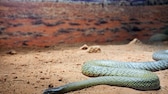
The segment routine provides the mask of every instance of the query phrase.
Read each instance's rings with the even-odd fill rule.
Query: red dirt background
[[[152,35],[157,33],[161,33],[168,23],[168,11],[166,11],[168,7],[167,5],[159,6],[114,6],[110,5],[103,8],[99,5],[89,4],[70,4],[45,2],[46,3],[20,2],[4,2],[0,4],[0,24],[1,28],[0,35],[0,47],[20,47],[27,46],[25,47],[39,46],[46,47],[60,44],[83,43],[89,43],[87,42],[96,43],[110,43],[127,42],[135,38],[137,38],[143,41],[147,42]]]

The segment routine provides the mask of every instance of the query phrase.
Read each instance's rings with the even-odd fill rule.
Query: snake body
[[[94,60],[86,62],[84,64],[82,67],[82,73],[87,76],[95,77],[96,78],[92,78],[85,80],[77,82],[70,83],[59,87],[46,89],[43,94],[63,94],[69,92],[78,90],[86,88],[93,86],[100,85],[105,85],[118,86],[127,87],[139,90],[155,90],[160,89],[160,84],[159,77],[154,73],[150,71],[155,71],[167,69],[168,67],[168,50],[161,50],[163,51],[158,51],[153,54],[152,58],[157,61],[143,62],[136,62],[138,63],[132,62],[123,62],[108,60]],[[96,77],[98,76],[100,76],[101,77]]]

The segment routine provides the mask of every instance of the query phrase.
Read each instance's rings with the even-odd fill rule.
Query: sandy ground
[[[81,45],[65,46],[67,45],[57,46],[50,48],[38,49],[40,48],[28,49],[13,49],[18,53],[14,55],[6,54],[10,49],[1,49],[0,58],[0,94],[41,94],[49,85],[53,85],[55,87],[66,84],[72,82],[88,79],[89,77],[84,76],[81,72],[81,67],[85,61],[92,60],[105,59],[109,60],[130,61],[140,62],[141,61],[152,61],[152,56],[151,58],[152,53],[158,50],[164,49],[168,49],[168,44],[160,45],[133,44],[115,45],[99,45],[102,51],[99,53],[89,53],[85,50],[81,50],[79,49]],[[156,91],[140,91],[124,87],[109,86],[105,85],[96,86],[85,89],[78,91],[67,93],[70,94],[167,94],[168,90],[168,70],[162,70],[155,73],[159,76],[160,80],[161,89]]]

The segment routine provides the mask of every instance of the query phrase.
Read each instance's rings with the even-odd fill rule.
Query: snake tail
[[[56,88],[50,88],[45,90],[43,94],[62,94],[73,91],[79,90],[90,87],[98,85],[108,85],[113,86],[128,87],[139,90],[156,90],[160,89],[160,83],[158,78],[152,79],[152,82],[155,82],[153,83],[152,84],[150,79],[150,81],[146,79],[134,78],[127,77],[111,76],[103,76],[101,77],[91,78],[89,79],[77,82],[70,83]]]

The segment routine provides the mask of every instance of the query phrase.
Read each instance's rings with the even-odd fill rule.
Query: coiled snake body
[[[163,51],[158,51],[153,54],[153,59],[157,61],[143,62],[136,63],[132,62],[123,62],[108,60],[96,60],[85,62],[85,63],[82,67],[82,73],[85,75],[90,76],[94,76],[94,77],[96,78],[92,78],[85,80],[77,82],[70,83],[59,87],[46,89],[43,94],[63,94],[72,91],[78,90],[89,87],[97,85],[106,85],[128,87],[139,90],[155,90],[160,88],[160,82],[158,76],[152,72],[149,71],[154,71],[163,70],[168,68],[168,50],[161,50]],[[99,76],[101,77],[96,77],[95,76]]]

